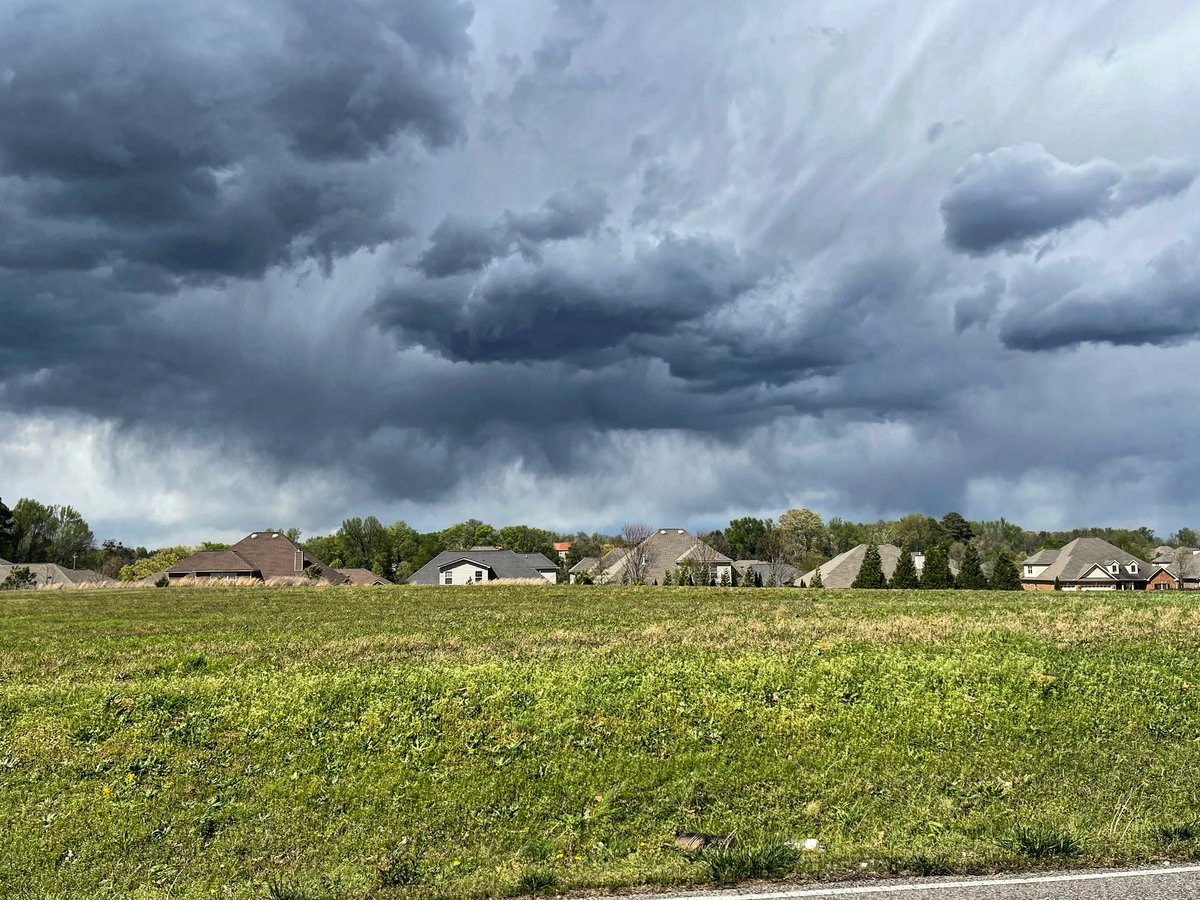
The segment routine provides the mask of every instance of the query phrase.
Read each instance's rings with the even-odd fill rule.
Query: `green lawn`
[[[47,897],[484,897],[576,888],[699,883],[777,873],[812,879],[895,872],[962,872],[1200,857],[1200,608],[1191,596],[861,592],[590,587],[350,589],[212,589],[0,594],[0,895]],[[685,855],[672,846],[676,829],[736,835],[730,852]],[[796,853],[784,841],[823,840],[825,854]]]

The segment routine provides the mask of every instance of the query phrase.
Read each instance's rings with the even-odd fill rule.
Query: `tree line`
[[[803,573],[860,544],[890,543],[925,553],[928,561],[942,551],[960,567],[959,581],[977,558],[982,572],[993,578],[1001,559],[1019,560],[1043,547],[1059,548],[1078,536],[1100,537],[1137,557],[1149,561],[1157,544],[1194,547],[1200,544],[1200,534],[1184,527],[1163,540],[1151,529],[1084,528],[1062,531],[1032,531],[1005,520],[970,521],[955,511],[938,519],[921,513],[872,522],[855,522],[834,517],[825,522],[817,511],[795,507],[773,518],[742,517],[730,521],[727,527],[699,534],[705,545],[733,559],[792,565]],[[436,531],[423,532],[400,520],[387,526],[375,516],[347,518],[334,533],[302,539],[296,528],[274,529],[303,544],[310,553],[336,568],[364,568],[401,583],[443,551],[468,549],[473,546],[499,546],[521,553],[540,553],[558,563],[553,544],[564,540],[573,544],[559,574],[585,557],[602,557],[607,551],[629,545],[629,535],[579,532],[566,533],[524,524],[498,527],[473,518]],[[92,569],[107,577],[135,580],[165,569],[197,550],[226,548],[219,542],[159,548],[129,547],[114,538],[98,542],[84,517],[74,507],[23,498],[10,508],[0,499],[0,557],[18,563],[57,563],[65,567]]]

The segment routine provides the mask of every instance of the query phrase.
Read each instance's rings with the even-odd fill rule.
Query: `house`
[[[565,562],[570,550],[573,545],[572,542],[565,542],[556,542],[552,545],[560,561],[561,562]]]
[[[229,579],[246,578],[264,581],[277,578],[306,579],[311,568],[319,570],[316,581],[326,584],[344,584],[349,582],[347,577],[310,554],[302,547],[279,532],[255,532],[225,550],[199,551],[167,569],[164,573],[172,583],[188,579]]]
[[[1200,590],[1200,549],[1187,547],[1176,548],[1168,547],[1158,547],[1155,552],[1151,565],[1152,570],[1146,585],[1146,590]]]
[[[678,569],[700,570],[707,569],[709,579],[719,584],[726,578],[731,585],[734,579],[733,560],[705,544],[697,537],[683,529],[663,528],[655,531],[634,548],[617,548],[606,554],[600,562],[597,583],[630,583],[640,580],[648,584],[662,584],[668,571],[674,581]]]
[[[848,550],[819,566],[823,587],[837,589],[850,588],[857,577],[869,545],[864,542]],[[884,574],[889,581],[893,578],[896,566],[903,551],[897,546],[887,543],[877,544]],[[918,576],[922,573],[926,557],[918,551],[911,554]],[[811,585],[817,569],[813,569],[801,576],[798,582],[805,586]],[[950,567],[952,574],[958,575],[958,566],[951,560]]]
[[[423,566],[409,578],[409,584],[450,585],[463,585],[495,580],[542,579],[551,585],[557,582],[557,566],[541,553],[519,553],[494,547],[473,547],[468,550],[444,551]]]
[[[1073,540],[1060,549],[1044,548],[1022,562],[1021,579],[1024,590],[1054,590],[1056,581],[1064,590],[1086,591],[1107,590],[1146,590],[1150,577],[1156,573],[1156,567],[1102,539],[1093,537],[1081,537]]]
[[[52,563],[33,563],[15,564],[0,559],[0,582],[4,581],[14,568],[27,568],[34,578],[37,587],[57,585],[98,585],[111,584],[111,580],[90,569],[71,569]]]
[[[586,573],[594,580],[598,573],[598,568],[600,563],[600,559],[596,557],[585,557],[569,569],[568,574],[570,583],[574,584],[578,582],[579,576]]]
[[[346,577],[348,584],[356,586],[383,586],[395,584],[388,579],[374,574],[371,570],[363,568],[340,568],[335,571]]]
[[[735,583],[739,585],[747,584],[747,579],[754,583],[756,577],[762,585],[774,585],[779,586],[793,584],[798,573],[796,567],[787,563],[777,562],[766,562],[758,560],[738,560],[733,563],[733,567],[736,574]]]

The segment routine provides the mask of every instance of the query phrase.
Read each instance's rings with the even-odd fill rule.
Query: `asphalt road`
[[[1200,899],[1200,866],[1171,866],[1130,870],[1100,870],[1020,876],[964,878],[957,877],[847,883],[805,887],[779,887],[701,893],[696,892],[667,895],[641,895],[646,900],[799,900],[823,898],[863,898],[867,900],[1026,900],[1180,900]]]

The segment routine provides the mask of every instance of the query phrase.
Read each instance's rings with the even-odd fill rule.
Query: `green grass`
[[[786,875],[801,879],[1101,864],[1200,857],[1200,640],[1200,601],[1189,596],[699,590],[682,588],[223,589],[0,594],[0,897],[474,898],[636,885],[684,885]],[[687,854],[673,847],[676,830],[735,835],[729,850]],[[824,854],[795,850],[809,836],[825,842]]]

